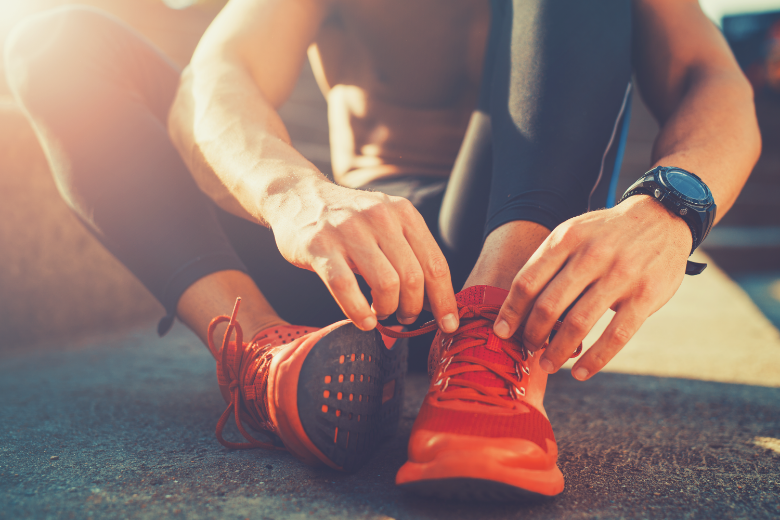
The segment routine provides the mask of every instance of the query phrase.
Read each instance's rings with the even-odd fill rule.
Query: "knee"
[[[85,7],[70,6],[52,10],[26,18],[17,24],[8,36],[5,47],[5,57],[6,78],[11,89],[20,101],[24,103],[46,89],[73,78],[106,46],[101,44],[101,40],[105,38],[106,27],[116,23],[113,19],[97,10]]]

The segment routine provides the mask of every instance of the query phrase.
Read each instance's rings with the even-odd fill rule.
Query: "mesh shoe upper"
[[[259,447],[271,449],[278,449],[274,444],[259,441],[250,435],[243,426],[242,422],[247,422],[254,430],[276,433],[278,428],[269,420],[268,407],[268,373],[271,361],[279,348],[319,329],[291,325],[274,327],[261,331],[248,344],[243,342],[243,332],[235,318],[238,310],[238,303],[231,317],[223,316],[217,317],[210,323],[208,331],[208,346],[217,363],[217,376],[220,390],[228,405],[217,424],[216,435],[221,444],[231,449],[252,448]],[[236,443],[224,440],[222,432],[231,412],[234,412],[236,424],[242,435],[247,439],[248,443]],[[225,333],[221,348],[217,350],[213,341],[213,334],[217,325],[228,321],[228,328]],[[235,340],[230,340],[235,331]]]
[[[546,438],[554,441],[553,432],[548,419],[538,410],[523,400],[531,373],[529,366],[530,353],[517,337],[502,340],[492,332],[493,324],[508,292],[498,288],[486,286],[473,286],[456,294],[461,324],[456,333],[446,334],[439,330],[434,340],[429,357],[429,371],[431,386],[415,422],[414,431],[424,430],[492,438],[501,437],[523,438],[532,441],[547,452]],[[431,330],[434,324],[404,335],[411,335]]]

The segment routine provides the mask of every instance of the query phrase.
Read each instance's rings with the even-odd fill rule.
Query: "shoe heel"
[[[365,463],[382,440],[396,431],[403,399],[406,352],[405,344],[399,343],[388,351],[378,331],[364,332],[349,323],[335,329],[323,337],[314,345],[301,366],[297,390],[298,415],[305,434],[318,450],[330,461],[330,465],[353,472]]]

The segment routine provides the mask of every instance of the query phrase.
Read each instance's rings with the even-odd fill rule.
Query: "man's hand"
[[[317,272],[345,313],[360,329],[369,330],[375,327],[377,320],[396,312],[400,323],[413,323],[421,311],[426,297],[440,328],[446,332],[454,332],[458,326],[458,312],[447,262],[421,215],[407,199],[341,187],[325,181],[318,181],[292,191],[276,214],[282,217],[270,221],[281,254],[294,265]],[[371,288],[373,303],[370,307],[360,290],[354,273],[361,274]]]
[[[318,0],[231,0],[204,35],[184,76],[168,120],[171,137],[200,187],[221,208],[250,221],[271,225],[281,252],[289,262],[319,274],[347,316],[361,329],[372,330],[378,319],[397,311],[401,323],[414,322],[426,297],[441,329],[451,332],[458,328],[458,314],[447,263],[421,216],[407,199],[348,189],[331,184],[318,169],[293,148],[288,133],[276,110],[291,92],[309,48],[330,11],[331,2]],[[362,274],[372,289],[373,311],[359,289],[354,273]]]
[[[602,315],[610,308],[617,312],[602,335],[574,366],[572,373],[576,379],[585,380],[603,368],[623,347],[647,318],[668,301],[681,284],[692,243],[692,236],[687,224],[649,196],[637,195],[611,209],[587,213],[563,223],[550,234],[514,279],[509,294],[497,318],[494,330],[499,337],[508,338],[524,324],[523,344],[532,351],[538,351],[549,336],[555,322],[578,297],[582,295],[566,316],[560,329],[540,359],[540,368],[550,373],[557,371],[572,354]]]
[[[523,340],[528,349],[539,350],[550,333],[554,323],[577,298],[581,297],[566,315],[561,328],[540,359],[541,368],[552,373],[564,363],[608,308],[617,311],[608,328],[575,365],[571,374],[583,381],[604,367],[637,331],[645,319],[669,300],[681,283],[693,240],[687,224],[649,196],[633,196],[612,209],[588,213],[560,224],[547,238],[513,280],[510,293],[495,323],[495,334],[507,338],[524,325]],[[702,12],[697,0],[634,0],[634,64],[641,93],[661,127],[653,149],[652,166],[673,165],[697,173],[709,187],[718,206],[717,222],[733,204],[760,153],[760,138],[756,122],[751,89],[719,31]]]

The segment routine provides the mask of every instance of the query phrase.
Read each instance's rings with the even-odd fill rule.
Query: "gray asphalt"
[[[523,519],[570,518],[780,518],[780,453],[759,446],[757,438],[780,438],[780,389],[620,374],[602,374],[585,384],[575,382],[566,371],[551,378],[546,402],[561,450],[560,463],[567,482],[564,494],[550,501],[515,504],[483,504],[448,502],[413,497],[393,487],[394,473],[405,460],[405,448],[413,419],[427,385],[426,375],[410,375],[406,408],[399,434],[363,469],[352,476],[305,466],[284,452],[225,450],[214,438],[214,426],[224,406],[216,386],[213,361],[204,347],[188,332],[179,326],[165,339],[156,338],[151,328],[83,345],[57,345],[5,352],[0,357],[0,518],[246,518],[259,519],[318,518]]]

